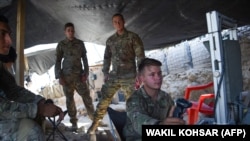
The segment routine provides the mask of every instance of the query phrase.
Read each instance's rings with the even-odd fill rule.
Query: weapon
[[[176,107],[173,113],[173,117],[183,118],[182,117],[183,113],[187,110],[186,109],[192,106],[192,103],[189,101],[183,98],[179,98],[175,101]]]

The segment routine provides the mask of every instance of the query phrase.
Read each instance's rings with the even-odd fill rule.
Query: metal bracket
[[[229,40],[238,40],[237,33],[237,26],[236,21],[221,14],[216,11],[212,11],[207,13],[206,14],[207,23],[209,39],[211,58],[212,67],[213,73],[214,90],[216,98],[215,116],[215,120],[216,124],[229,124],[228,122],[231,120],[229,116],[231,112],[230,109],[227,104],[227,99],[228,95],[226,93],[226,86],[229,84],[226,84],[225,79],[224,73],[225,69],[223,65],[224,54],[222,46],[222,30],[224,29],[228,29],[229,36]]]

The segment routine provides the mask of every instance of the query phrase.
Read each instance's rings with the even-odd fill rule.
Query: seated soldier
[[[174,107],[174,102],[169,94],[161,90],[162,80],[161,62],[157,60],[149,58],[144,58],[141,62],[138,69],[138,75],[139,80],[142,84],[131,96],[127,101],[126,106],[127,117],[125,126],[123,130],[126,141],[141,141],[142,125],[184,125],[185,121],[179,118],[172,117],[175,106]]]
[[[12,74],[7,69],[5,60],[9,53],[12,41],[10,37],[10,28],[8,24],[8,19],[4,16],[0,15],[0,88],[2,96],[0,96],[0,140],[11,140],[41,141],[45,141],[45,136],[41,127],[34,120],[37,116],[53,117],[59,114],[59,120],[62,120],[64,118],[64,114],[61,108],[53,104],[49,103],[45,103],[45,98],[39,95],[33,93],[21,86],[18,86]]]

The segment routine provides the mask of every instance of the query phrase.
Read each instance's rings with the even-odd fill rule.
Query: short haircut
[[[64,29],[65,31],[67,27],[73,27],[74,29],[74,24],[70,22],[69,22],[64,25]]]
[[[10,33],[11,31],[10,26],[8,24],[9,20],[3,15],[0,15],[0,22],[4,23],[4,25],[5,23],[8,29]]]
[[[114,14],[112,17],[112,21],[114,17],[119,17],[124,21],[125,21],[123,15],[119,13]]]
[[[138,70],[139,74],[141,74],[146,66],[162,66],[162,63],[159,61],[155,59],[151,58],[144,58],[139,65]]]

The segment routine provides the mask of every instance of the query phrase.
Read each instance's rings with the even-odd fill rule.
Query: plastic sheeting
[[[25,47],[30,47],[34,45],[57,42],[64,37],[63,26],[66,22],[74,22],[76,29],[76,33],[79,38],[86,42],[93,42],[98,44],[105,45],[106,40],[114,31],[111,20],[112,15],[117,12],[122,13],[125,17],[127,29],[138,33],[142,39],[146,50],[164,47],[205,34],[207,33],[206,14],[207,12],[215,10],[231,18],[236,20],[239,26],[250,24],[250,7],[249,9],[250,1],[248,0],[191,0],[158,0],[154,1],[150,0],[69,0],[26,0],[25,33]],[[9,17],[11,26],[15,36],[16,28],[16,16],[17,0],[13,0],[12,5],[1,8],[0,12]]]

